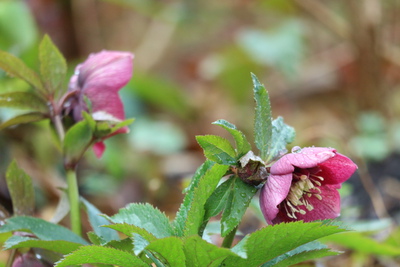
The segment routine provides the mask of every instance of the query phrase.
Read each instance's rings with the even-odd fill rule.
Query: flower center
[[[301,170],[293,172],[293,179],[291,187],[289,193],[283,203],[286,213],[288,217],[293,219],[297,219],[296,214],[299,213],[302,215],[305,215],[307,211],[311,211],[315,208],[309,203],[308,199],[315,196],[318,200],[322,200],[321,191],[319,187],[324,179],[323,177],[316,175],[314,171],[310,172],[306,170]]]

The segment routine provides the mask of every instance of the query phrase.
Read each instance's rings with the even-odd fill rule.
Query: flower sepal
[[[257,156],[251,151],[250,151],[242,157],[239,161],[240,165],[241,166],[237,168],[236,172],[238,176],[242,181],[246,183],[254,186],[258,186],[266,180],[268,176],[268,172],[264,162],[261,158]]]

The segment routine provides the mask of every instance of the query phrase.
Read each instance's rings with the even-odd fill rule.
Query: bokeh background
[[[116,136],[106,141],[107,149],[100,161],[89,151],[79,167],[80,193],[105,213],[112,214],[130,202],[150,202],[172,218],[179,207],[183,188],[189,183],[191,175],[205,159],[195,139],[195,135],[216,134],[229,138],[228,134],[210,123],[219,119],[225,119],[235,124],[252,140],[253,115],[254,105],[250,72],[255,73],[270,93],[273,117],[284,116],[285,122],[298,130],[294,145],[305,146],[331,146],[352,158],[360,169],[343,187],[342,220],[351,225],[367,220],[375,222],[380,233],[374,238],[383,242],[389,237],[399,246],[400,236],[397,225],[400,221],[400,18],[400,2],[393,0],[232,0],[228,1],[198,0],[13,0],[0,0],[0,48],[17,56],[34,69],[38,68],[37,49],[43,34],[48,34],[67,59],[70,72],[91,53],[105,49],[130,51],[135,54],[134,75],[131,82],[121,91],[127,116],[136,118],[129,134]],[[48,219],[54,214],[64,182],[60,151],[55,143],[47,121],[34,124],[21,125],[0,132],[0,203],[11,212],[11,205],[4,179],[5,170],[13,158],[33,177],[36,190],[36,216]],[[393,257],[365,253],[338,247],[346,252],[338,258],[319,260],[320,266],[352,266],[398,266],[400,261]],[[255,200],[240,229],[244,234],[265,225]],[[0,92],[27,88],[28,84],[7,76],[0,70]],[[1,122],[15,115],[15,111],[2,108],[0,112]]]

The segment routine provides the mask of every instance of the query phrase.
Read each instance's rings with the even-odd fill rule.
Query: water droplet
[[[291,151],[293,153],[300,153],[302,149],[300,149],[302,148],[298,146],[294,146]]]

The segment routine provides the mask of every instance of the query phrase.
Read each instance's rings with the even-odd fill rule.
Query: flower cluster
[[[337,189],[354,173],[357,168],[356,164],[347,157],[337,152],[334,148],[312,147],[304,148],[294,147],[291,153],[285,155],[275,162],[270,169],[270,174],[265,184],[261,190],[260,199],[260,206],[264,216],[268,224],[273,224],[301,220],[307,222],[315,220],[319,220],[337,218],[340,214],[340,197]]]

